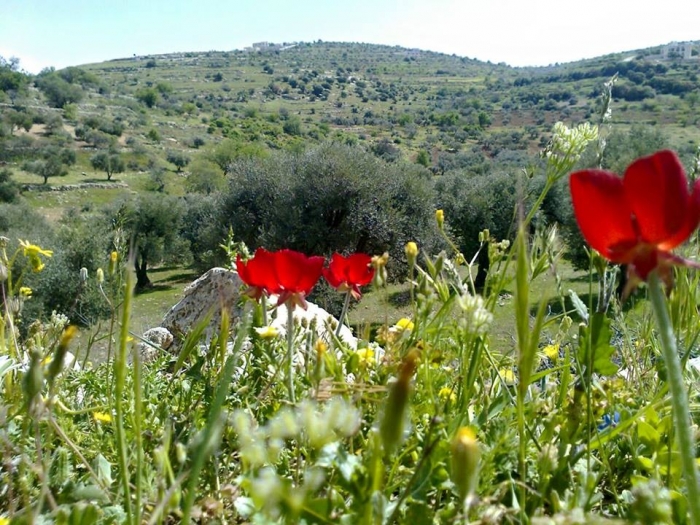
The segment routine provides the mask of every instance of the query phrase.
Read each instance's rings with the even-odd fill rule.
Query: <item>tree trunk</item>
[[[484,287],[485,289],[487,275],[490,268],[490,262],[488,254],[489,248],[488,243],[485,243],[479,252],[477,260],[478,264],[478,270],[474,281],[474,285],[477,291],[485,292]]]
[[[147,261],[146,257],[142,256],[138,256],[135,260],[135,267],[137,280],[136,287],[137,290],[142,290],[151,286],[151,282],[147,274]]]

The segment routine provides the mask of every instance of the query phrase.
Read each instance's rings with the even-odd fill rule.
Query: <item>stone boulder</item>
[[[330,345],[332,341],[334,332],[337,326],[338,322],[336,318],[324,309],[313,303],[307,301],[307,308],[295,307],[293,311],[294,322],[297,330],[301,329],[305,334],[310,330],[314,330],[317,337],[323,340]],[[286,305],[280,305],[271,312],[271,321],[270,325],[280,332],[285,335],[287,326],[288,312]],[[348,348],[357,349],[357,339],[352,332],[347,326],[343,325],[340,330],[338,337]],[[276,298],[271,298],[271,303],[275,304]]]
[[[204,332],[206,340],[210,340],[220,330],[221,316],[221,311],[226,310],[232,325],[241,316],[239,301],[242,282],[237,273],[223,268],[212,268],[184,289],[182,298],[165,316],[160,326],[168,331],[174,337],[173,346],[176,350],[178,344],[187,334],[211,313],[211,319]]]
[[[165,328],[161,327],[156,327],[146,331],[142,337],[142,341],[137,344],[137,349],[141,358],[142,362],[148,362],[156,358],[159,352],[168,350],[172,345],[174,339],[172,333]]]

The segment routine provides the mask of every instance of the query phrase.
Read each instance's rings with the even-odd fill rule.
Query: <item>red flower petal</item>
[[[305,266],[305,270],[299,283],[299,288],[298,292],[308,295],[316,284],[321,276],[322,270],[325,263],[325,258],[320,256],[311,256],[306,259]]]
[[[672,151],[664,150],[647,157],[640,158],[631,164],[626,170],[623,181],[625,198],[636,219],[641,240],[650,244],[668,243],[670,239],[676,239],[679,232],[685,231],[687,224],[686,220],[690,206],[690,198],[685,173],[677,156]]]
[[[340,291],[345,291],[350,290],[355,298],[359,299],[361,295],[359,287],[368,284],[372,281],[374,274],[374,269],[370,266],[371,260],[371,256],[361,253],[351,254],[347,258],[335,252],[332,257],[328,268],[323,269],[323,274],[330,285]]]
[[[336,289],[342,285],[345,280],[344,272],[342,270],[346,261],[339,253],[334,253],[332,256],[331,261],[328,268],[323,268],[323,274],[325,278],[332,287]]]
[[[570,174],[570,188],[575,217],[585,240],[602,255],[613,262],[624,263],[629,262],[629,250],[637,244],[638,240],[632,221],[632,213],[625,200],[625,190],[622,179],[613,173],[601,170],[584,170]]]
[[[374,269],[370,266],[371,258],[369,255],[360,253],[350,255],[347,259],[347,274],[348,282],[353,285],[362,286],[369,284],[372,280],[374,275]]]
[[[275,274],[274,269],[272,253],[262,248],[258,248],[252,258],[246,262],[243,262],[239,254],[236,261],[236,268],[242,281],[249,286],[259,288],[270,294],[275,294],[279,292],[279,288]]]
[[[683,243],[697,229],[700,224],[700,179],[694,183],[692,192],[689,198],[689,203],[685,222],[683,226],[676,234],[665,241],[659,244],[658,248],[665,251],[670,250]]]
[[[273,254],[275,272],[278,283],[283,290],[288,292],[304,294],[305,295],[309,293],[320,277],[324,261],[324,257],[309,257],[299,252],[286,249],[277,251]]]

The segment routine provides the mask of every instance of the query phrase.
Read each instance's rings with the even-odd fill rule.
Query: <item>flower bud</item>
[[[176,458],[177,462],[181,465],[184,464],[187,459],[187,449],[182,443],[178,442],[175,444]]]
[[[96,271],[96,278],[98,283],[101,284],[104,282],[104,272],[102,268],[98,268]]]
[[[29,364],[22,380],[22,387],[27,407],[31,408],[34,404],[36,398],[42,389],[44,376],[42,366],[42,361],[40,353],[35,350],[31,350]]]
[[[79,273],[80,281],[84,283],[85,282],[88,280],[88,269],[85,267],[81,267]]]
[[[380,434],[385,451],[390,454],[399,443],[402,438],[404,427],[405,414],[411,389],[410,381],[418,365],[420,352],[414,348],[407,354],[402,363],[399,372],[399,376],[395,383],[390,387],[389,395],[380,424]]]
[[[416,261],[415,260],[419,252],[416,242],[410,241],[405,245],[405,252],[410,265],[411,264]]]
[[[317,356],[319,359],[323,357],[323,355],[327,352],[328,346],[323,340],[319,339],[318,339],[315,344],[314,346]]]
[[[110,254],[109,266],[108,267],[108,272],[110,276],[114,274],[116,270],[117,266],[118,258],[118,252],[113,250]]]
[[[444,222],[444,212],[442,209],[438,209],[435,213],[436,220],[439,228],[443,230]]]
[[[388,263],[389,255],[387,251],[381,256],[373,256],[371,260],[371,265],[375,270],[373,281],[373,284],[378,287],[384,286],[386,282],[387,278],[386,264]]]
[[[474,431],[468,427],[460,427],[452,441],[451,448],[451,475],[460,499],[464,501],[467,497],[472,496],[475,492],[477,487],[480,456],[479,446]]]

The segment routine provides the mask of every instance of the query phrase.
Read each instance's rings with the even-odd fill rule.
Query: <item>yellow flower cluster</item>
[[[399,340],[404,333],[412,331],[414,328],[414,324],[409,318],[401,318],[395,324],[390,327],[386,326],[380,327],[377,333],[377,339],[380,343],[389,345],[394,343]]]
[[[362,367],[367,367],[375,364],[375,355],[374,350],[368,347],[364,347],[366,348],[361,348],[356,351],[358,357],[359,365]]]
[[[20,240],[20,245],[23,249],[23,254],[29,261],[33,271],[38,272],[42,271],[45,266],[40,256],[51,257],[54,253],[50,250],[45,250],[36,245],[29,243],[29,241],[24,241]]]
[[[448,387],[444,387],[439,390],[438,395],[441,400],[446,401],[453,403],[457,401],[457,397],[455,392],[453,388]]]
[[[263,339],[272,339],[276,338],[279,334],[279,330],[274,326],[268,325],[270,326],[258,327],[255,328],[256,333]]]
[[[94,412],[93,415],[94,420],[99,423],[109,423],[113,420],[112,419],[111,415],[108,413],[98,412]]]

